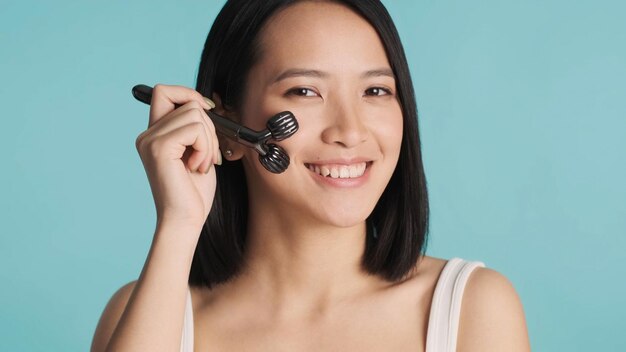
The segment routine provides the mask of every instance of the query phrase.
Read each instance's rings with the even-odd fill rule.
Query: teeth
[[[357,177],[358,173],[357,166],[353,165],[352,164],[349,168],[349,177],[353,178],[356,177]]]
[[[311,171],[321,175],[325,177],[338,178],[355,178],[359,177],[363,175],[366,168],[366,162],[361,163],[348,165],[315,165],[309,164],[308,167]]]

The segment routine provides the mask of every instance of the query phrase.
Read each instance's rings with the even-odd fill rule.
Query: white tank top
[[[456,257],[447,262],[438,279],[433,296],[429,317],[426,341],[426,352],[456,352],[457,337],[462,298],[464,290],[470,274],[475,268],[486,266],[481,262],[470,262]],[[193,311],[190,291],[188,289],[181,344],[181,352],[193,352],[194,338]]]

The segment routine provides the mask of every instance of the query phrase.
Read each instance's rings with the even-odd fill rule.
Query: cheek
[[[254,94],[247,94],[241,113],[241,124],[253,130],[260,131],[266,129],[267,122],[272,116],[284,110],[280,110],[275,106],[266,103],[263,99],[262,91],[255,91]],[[250,89],[255,89],[254,87],[250,87]]]
[[[267,129],[267,121],[275,114],[279,112],[279,111],[270,112],[261,110],[254,111],[248,112],[243,115],[241,119],[241,124],[246,127],[253,130],[258,131],[262,131]]]
[[[379,119],[370,125],[370,130],[374,135],[383,150],[388,153],[399,153],[403,135],[403,118],[400,110],[393,109],[392,111],[387,110],[386,112],[377,116],[385,116],[385,119]]]
[[[399,153],[401,146],[403,135],[403,125],[404,125],[402,116],[399,116],[394,127],[394,139],[396,142],[396,147]]]

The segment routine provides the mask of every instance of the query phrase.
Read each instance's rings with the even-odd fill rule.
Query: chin
[[[367,219],[371,213],[373,209],[361,207],[357,209],[348,209],[344,208],[340,209],[329,209],[323,214],[316,214],[319,220],[332,226],[340,228],[348,228],[356,226],[363,223]]]

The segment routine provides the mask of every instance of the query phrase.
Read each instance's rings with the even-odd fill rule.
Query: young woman
[[[506,278],[478,262],[436,259],[424,255],[428,218],[428,202],[420,149],[415,101],[406,59],[393,22],[381,3],[375,0],[325,1],[227,1],[209,33],[202,56],[196,90],[178,86],[157,85],[153,92],[148,129],[137,138],[137,147],[147,173],[157,209],[157,225],[151,249],[139,279],[122,287],[111,299],[103,313],[93,339],[91,351],[528,351],[529,345],[522,307],[516,292]],[[263,130],[269,116],[288,109],[298,118],[299,132],[278,144],[287,151],[292,162],[285,172],[273,175],[260,165],[256,151],[215,135],[215,128],[203,109],[213,109],[213,102],[202,97],[213,97],[216,112],[253,129]]]

